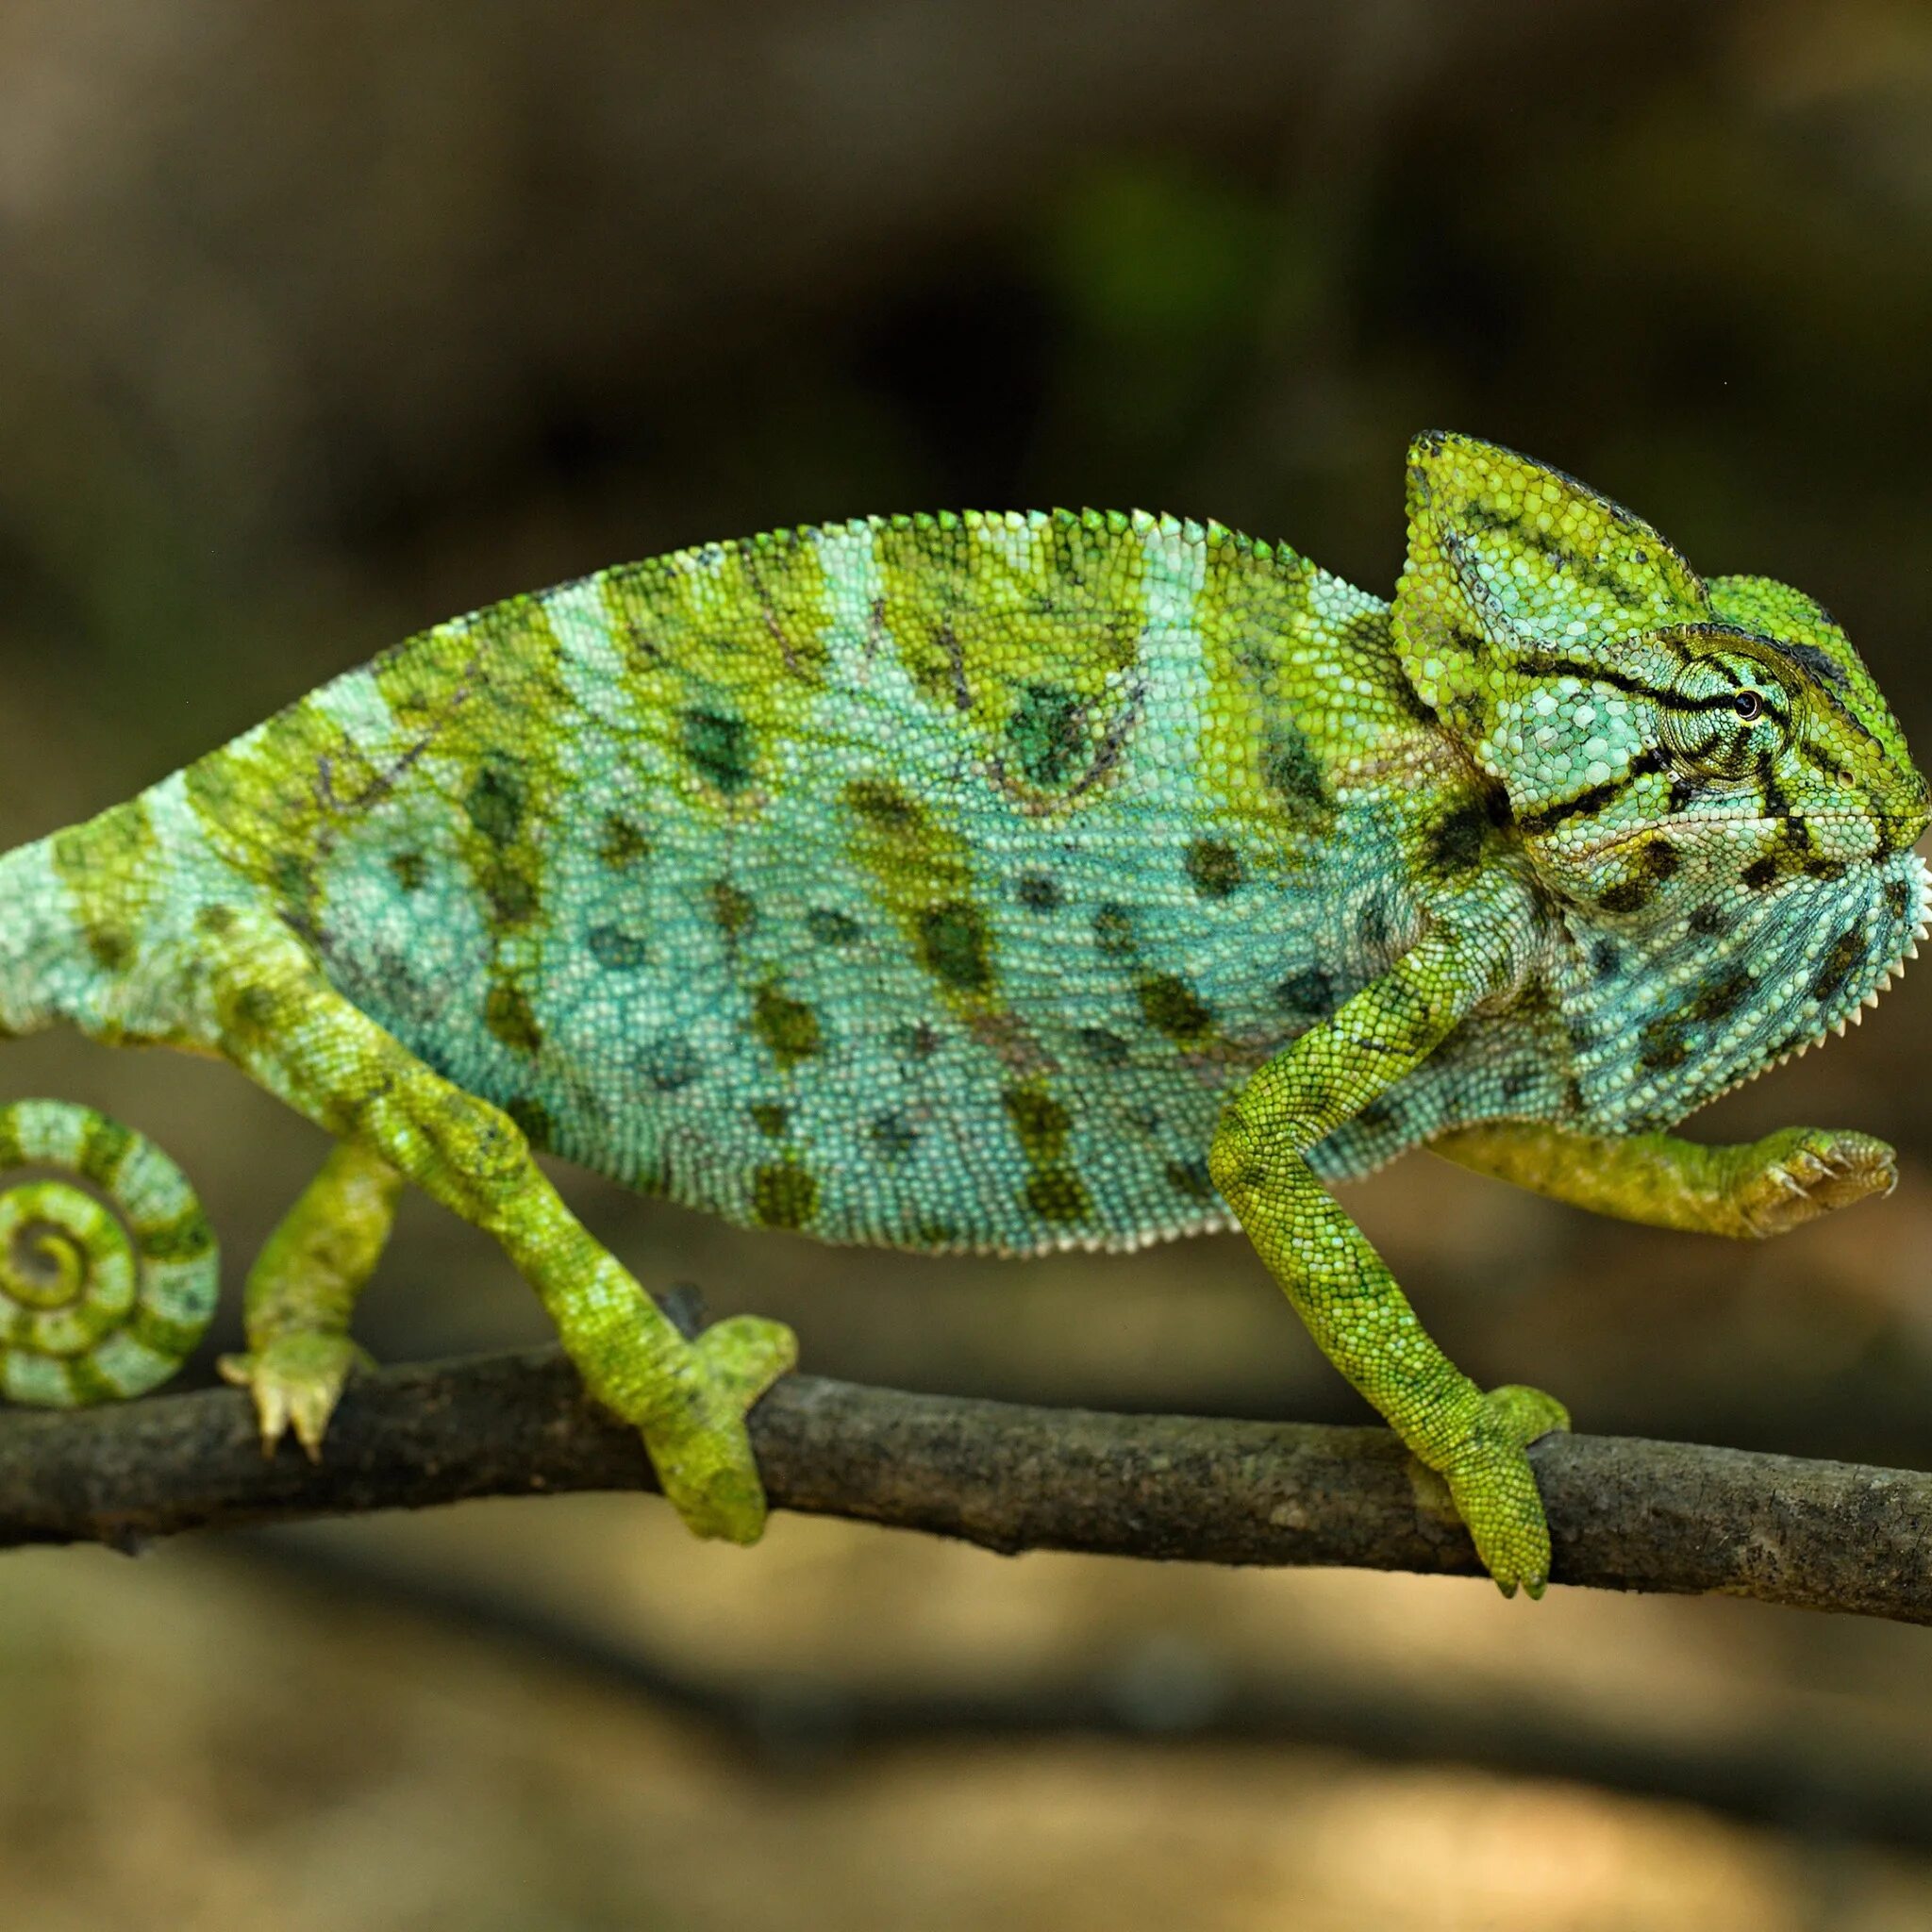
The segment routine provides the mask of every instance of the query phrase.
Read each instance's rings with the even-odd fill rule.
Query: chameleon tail
[[[0,1394],[14,1401],[63,1407],[135,1395],[174,1374],[207,1326],[217,1296],[218,1258],[215,1239],[192,1191],[174,1163],[148,1141],[89,1108],[39,1099],[0,1106],[0,1176],[21,1169],[55,1169],[74,1178],[26,1177],[0,1191]],[[89,1017],[90,993],[106,982],[99,938],[75,918],[74,896],[57,871],[52,839],[0,855],[0,1039]]]
[[[0,1108],[0,1171],[53,1167],[94,1185],[112,1208],[67,1179],[32,1179],[0,1191],[0,1393],[16,1402],[66,1407],[138,1395],[168,1378],[200,1340],[215,1306],[219,1274],[217,1242],[200,1204],[179,1170],[151,1141],[90,1108],[58,1101],[29,1100]]]

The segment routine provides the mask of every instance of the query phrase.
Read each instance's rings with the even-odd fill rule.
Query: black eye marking
[[[1748,689],[1741,689],[1735,694],[1732,704],[1736,716],[1741,721],[1748,723],[1755,721],[1762,715],[1764,708],[1762,700],[1757,691]]]
[[[1849,679],[1843,667],[1824,650],[1815,645],[1796,641],[1779,641],[1778,647],[1789,657],[1816,677],[1841,690],[1848,687]]]

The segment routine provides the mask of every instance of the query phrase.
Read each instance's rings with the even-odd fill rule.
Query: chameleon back
[[[1386,967],[1416,937],[1431,867],[1473,865],[1489,833],[1478,779],[1411,695],[1391,650],[1387,608],[1291,555],[1211,525],[1092,513],[875,520],[716,545],[609,571],[439,626],[325,688],[138,801],[200,901],[219,900],[241,875],[315,947],[332,982],[441,1074],[505,1107],[541,1148],[734,1220],[849,1241],[1022,1253],[1070,1244],[1121,1246],[1227,1224],[1203,1161],[1226,1089]],[[1324,1174],[1356,1174],[1459,1120],[1559,1105],[1556,1054],[1528,1019],[1480,1052],[1455,1051],[1316,1151]]]

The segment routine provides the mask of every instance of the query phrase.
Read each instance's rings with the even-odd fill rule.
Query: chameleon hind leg
[[[1676,1229],[1754,1239],[1778,1234],[1896,1185],[1896,1158],[1890,1147],[1875,1138],[1850,1130],[1787,1128],[1747,1144],[1704,1145],[1659,1133],[1618,1137],[1592,1135],[1538,1124],[1501,1123],[1454,1131],[1431,1141],[1432,1150],[1461,1165],[1600,1214]]]
[[[750,1542],[764,1526],[765,1502],[743,1421],[745,1411],[795,1359],[795,1341],[783,1325],[749,1316],[724,1320],[689,1343],[628,1273],[572,1215],[534,1160],[524,1135],[502,1110],[441,1077],[326,983],[304,947],[274,924],[237,917],[208,956],[210,1045],[347,1145],[358,1147],[495,1238],[540,1296],[592,1396],[641,1432],[668,1498],[698,1534]],[[342,1155],[330,1191],[343,1187],[354,1162]]]
[[[1525,1448],[1539,1436],[1569,1425],[1563,1405],[1535,1390],[1511,1385],[1486,1392],[1449,1361],[1420,1323],[1379,1255],[1322,1183],[1306,1159],[1310,1148],[1420,1064],[1487,990],[1491,972],[1463,952],[1451,933],[1438,932],[1257,1071],[1230,1105],[1212,1143],[1208,1164],[1215,1184],[1323,1350],[1423,1462],[1442,1474],[1484,1564],[1505,1593],[1541,1594],[1548,1577],[1551,1541]]]
[[[256,1404],[264,1448],[272,1451],[290,1427],[309,1457],[318,1458],[324,1435],[349,1373],[371,1360],[348,1332],[356,1302],[386,1246],[405,1176],[370,1147],[353,1141],[337,1144],[323,1168],[264,1245],[249,1273],[244,1293],[247,1353],[224,1357],[217,1365],[225,1380],[249,1390]]]

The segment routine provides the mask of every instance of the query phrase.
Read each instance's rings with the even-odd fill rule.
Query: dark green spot
[[[1079,1222],[1090,1215],[1091,1208],[1091,1196],[1084,1183],[1074,1170],[1063,1165],[1044,1168],[1031,1175],[1023,1193],[1027,1207],[1043,1221],[1058,1225]]]
[[[651,849],[650,842],[641,829],[630,819],[620,814],[609,814],[605,818],[597,849],[597,857],[604,865],[612,869],[621,869],[647,857]]]
[[[1063,785],[1086,761],[1085,709],[1076,697],[1054,686],[1027,686],[1008,725],[1008,735],[1022,772],[1034,786],[1049,790]]]
[[[532,1149],[539,1152],[548,1152],[553,1143],[554,1123],[548,1109],[534,1098],[520,1096],[505,1102],[503,1110],[522,1133]]]
[[[769,1138],[777,1139],[783,1137],[787,1130],[789,1119],[789,1109],[782,1104],[774,1102],[759,1102],[752,1105],[749,1110],[752,1120],[760,1132]]]
[[[1271,721],[1260,767],[1263,783],[1292,810],[1303,812],[1326,808],[1330,801],[1318,760],[1305,735],[1288,719],[1278,717]]]
[[[645,1049],[639,1063],[643,1076],[656,1091],[662,1092],[677,1091],[696,1082],[702,1072],[702,1059],[688,1041],[675,1034],[658,1035]]]
[[[135,958],[136,944],[133,935],[124,926],[104,922],[89,924],[85,933],[90,954],[95,964],[105,973],[117,974],[124,972]]]
[[[683,745],[686,758],[711,782],[727,794],[735,794],[749,785],[753,774],[751,730],[743,719],[695,708],[682,713]]]
[[[1844,929],[1832,942],[1809,988],[1810,997],[1821,1004],[1830,1004],[1840,993],[1853,972],[1865,958],[1866,940],[1858,927]]]
[[[1775,856],[1766,855],[1754,861],[1743,869],[1740,875],[1740,882],[1749,889],[1756,891],[1769,887],[1776,881],[1780,874],[1780,866]]]
[[[1073,1121],[1065,1106],[1036,1081],[1005,1090],[1001,1099],[1027,1158],[1043,1160],[1058,1158],[1064,1150]]]
[[[1674,844],[1659,838],[1647,843],[1637,857],[1636,868],[1630,875],[1599,896],[1598,905],[1612,913],[1628,913],[1641,910],[1653,901],[1660,885],[1677,873],[1682,861]]]
[[[1128,1041],[1117,1033],[1098,1026],[1088,1026],[1080,1029],[1077,1035],[1083,1053],[1098,1066],[1116,1067],[1126,1063],[1130,1050]]]
[[[1073,1118],[1065,1107],[1037,1079],[1007,1089],[1001,1098],[1032,1173],[1022,1194],[1026,1207],[1043,1221],[1058,1225],[1085,1219],[1091,1211],[1091,1196],[1079,1175],[1066,1158]]]
[[[1213,1028],[1213,1017],[1186,981],[1177,974],[1157,974],[1140,980],[1137,991],[1147,1024],[1178,1045],[1198,1045],[1210,1038]]]
[[[809,1171],[791,1160],[764,1165],[755,1173],[752,1208],[758,1223],[766,1227],[796,1229],[808,1225],[818,1210],[819,1184]]]
[[[476,830],[496,846],[506,846],[515,841],[525,814],[526,802],[523,782],[513,771],[498,765],[485,765],[477,774],[464,798],[464,809]]]
[[[1319,968],[1309,968],[1279,981],[1274,991],[1274,1000],[1284,1010],[1300,1015],[1325,1016],[1336,1005],[1332,979],[1328,973]]]
[[[1727,1016],[1742,1004],[1756,985],[1755,977],[1745,966],[1739,964],[1733,966],[1720,977],[1700,989],[1686,1009],[1686,1016],[1692,1021],[1708,1022]]]
[[[234,928],[238,915],[233,908],[217,904],[203,908],[196,917],[197,929],[213,937],[223,937]]]
[[[1668,1016],[1649,1022],[1641,1031],[1639,1058],[1641,1066],[1648,1072],[1666,1072],[1683,1065],[1690,1056],[1690,1046],[1685,1035],[1685,1022],[1680,1016]]]
[[[1243,882],[1245,874],[1241,859],[1233,847],[1224,841],[1202,839],[1194,841],[1188,848],[1185,862],[1187,872],[1196,892],[1204,898],[1224,898],[1236,891]]]
[[[719,879],[709,888],[713,918],[727,941],[735,941],[751,926],[756,915],[756,908],[750,896],[726,879]]]
[[[608,971],[625,972],[638,970],[645,964],[647,957],[646,943],[642,938],[611,924],[601,924],[590,929],[586,937],[588,948],[596,963]]]
[[[902,1112],[893,1110],[875,1116],[867,1126],[868,1138],[880,1156],[889,1161],[896,1161],[908,1157],[920,1137]]]
[[[811,908],[807,915],[807,927],[812,938],[823,944],[841,947],[851,944],[861,936],[862,929],[858,923],[844,912],[830,908]]]
[[[781,1071],[788,1071],[820,1052],[823,1044],[819,1020],[813,1009],[767,984],[755,995],[753,1016],[755,1031],[777,1062]]]
[[[227,1009],[226,1018],[229,1032],[244,1041],[264,1039],[275,1031],[280,1019],[283,1005],[274,990],[258,981],[239,989]]]
[[[1193,1157],[1185,1160],[1169,1161],[1164,1170],[1168,1185],[1186,1199],[1200,1204],[1211,1202],[1216,1196],[1205,1161]]]
[[[513,980],[498,980],[491,989],[485,1002],[484,1022],[491,1034],[511,1051],[528,1055],[537,1053],[542,1044],[542,1033],[525,991]]]
[[[534,878],[527,870],[507,859],[499,858],[483,875],[481,884],[488,902],[490,918],[497,926],[512,926],[527,921],[540,908],[540,894]]]
[[[402,891],[412,893],[420,890],[425,881],[427,871],[426,861],[420,852],[408,851],[393,854],[389,860],[389,867]]]
[[[1716,903],[1707,903],[1693,908],[1687,923],[1690,930],[1703,937],[1711,938],[1722,936],[1730,928],[1731,916],[1724,907]]]
[[[1614,976],[1620,969],[1622,962],[1621,952],[1613,941],[1606,940],[1598,942],[1591,951],[1591,961],[1592,971],[1596,977],[1605,979]]]
[[[884,781],[874,779],[857,779],[847,785],[844,795],[853,811],[879,831],[896,836],[903,836],[916,831],[921,824],[921,815],[917,807],[895,787]]]
[[[993,974],[989,956],[989,933],[983,912],[970,902],[955,901],[926,909],[918,916],[920,955],[926,969],[951,988],[965,993],[983,993],[991,987]]]
[[[1038,873],[1022,874],[1016,884],[1016,891],[1021,903],[1029,909],[1038,912],[1049,912],[1058,909],[1064,902],[1064,896],[1058,883],[1049,875]]]

